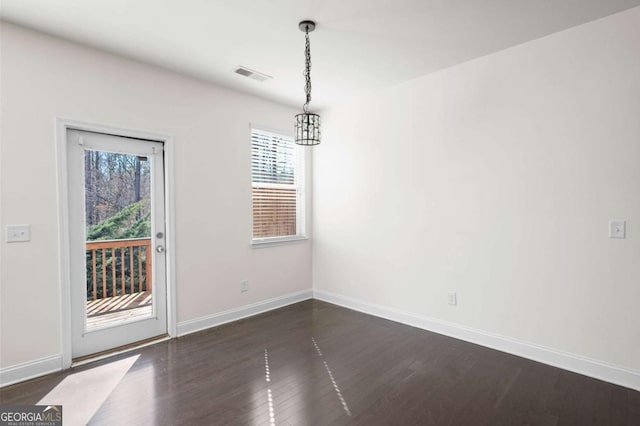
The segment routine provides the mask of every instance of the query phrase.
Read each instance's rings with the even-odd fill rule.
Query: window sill
[[[262,248],[290,244],[303,243],[309,239],[307,236],[290,236],[288,237],[279,237],[271,238],[255,239],[251,241],[252,248]]]

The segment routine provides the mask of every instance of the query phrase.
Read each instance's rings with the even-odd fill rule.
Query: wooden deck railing
[[[93,300],[152,290],[151,238],[138,238],[134,239],[86,241],[87,271],[87,299]]]

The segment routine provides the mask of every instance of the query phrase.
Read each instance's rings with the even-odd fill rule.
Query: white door
[[[167,323],[164,194],[163,143],[78,130],[67,130],[69,216],[71,269],[70,273],[71,287],[72,358],[82,357],[166,334]]]

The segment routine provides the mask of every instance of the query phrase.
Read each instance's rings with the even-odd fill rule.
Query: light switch
[[[456,292],[449,292],[448,295],[448,304],[451,305],[457,305],[457,299]]]
[[[609,238],[615,238],[624,239],[626,236],[626,221],[618,220],[609,220]]]
[[[30,241],[30,225],[6,225],[6,242],[10,243],[13,242],[25,242]]]

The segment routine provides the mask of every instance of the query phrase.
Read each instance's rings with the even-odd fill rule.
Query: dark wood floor
[[[219,424],[312,425],[337,424],[382,425],[428,424],[445,425],[640,425],[640,392],[631,390],[479,346],[359,313],[314,300],[310,300],[231,324],[138,350],[140,356],[92,418],[90,423],[111,425],[154,424],[215,425]],[[128,354],[0,390],[0,403],[5,404],[31,404],[37,402],[68,375],[100,366],[132,355]]]

